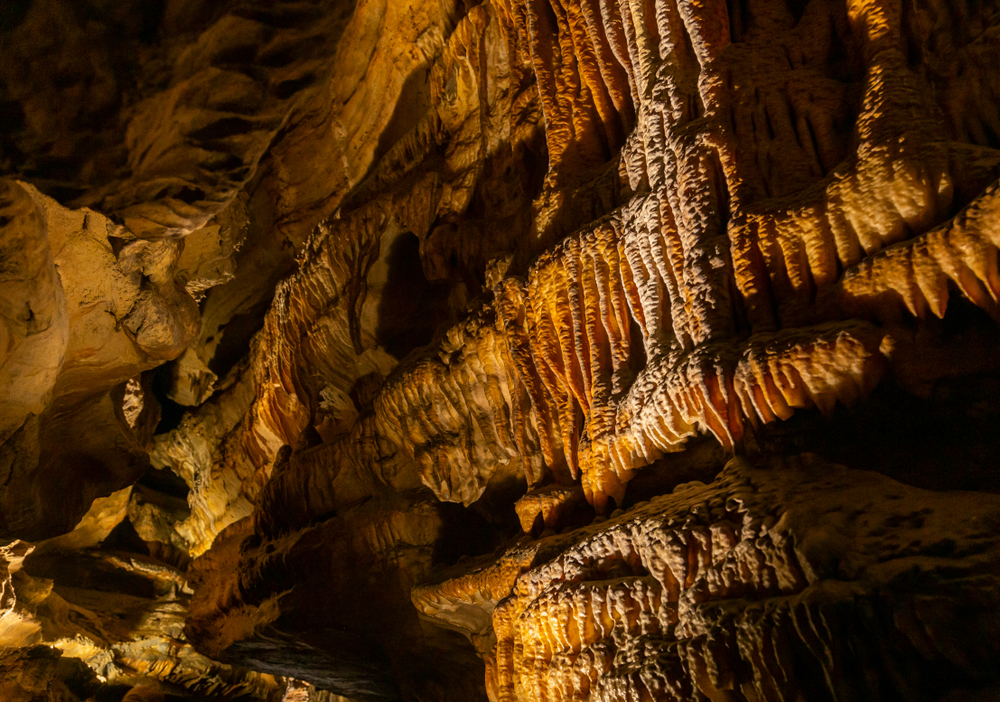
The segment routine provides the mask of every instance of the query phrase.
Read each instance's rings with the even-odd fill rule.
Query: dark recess
[[[166,495],[182,499],[187,499],[189,492],[189,488],[182,478],[169,470],[150,467],[137,482],[139,484]]]
[[[223,377],[243,358],[249,353],[251,340],[255,334],[263,328],[265,316],[271,304],[271,296],[255,305],[247,312],[234,315],[220,332],[222,336],[212,358],[207,364],[210,370],[218,376]]]
[[[11,31],[19,26],[28,10],[30,4],[30,0],[4,0],[0,5],[0,32],[7,32]]]
[[[167,394],[171,384],[170,364],[166,364],[153,371],[152,385],[152,393],[161,406],[161,416],[154,433],[159,434],[165,433],[177,428],[181,422],[186,408],[172,400]]]
[[[390,354],[400,359],[416,348],[430,344],[435,332],[450,320],[451,316],[448,307],[448,298],[452,288],[452,283],[432,283],[424,276],[419,247],[420,241],[413,233],[402,233],[394,240],[387,256],[389,272],[378,311],[376,338]]]

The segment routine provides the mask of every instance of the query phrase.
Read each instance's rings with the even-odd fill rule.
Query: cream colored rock
[[[190,590],[185,589],[183,574],[147,556],[89,549],[68,552],[65,539],[60,553],[44,545],[25,567],[17,567],[13,580],[18,602],[0,618],[0,645],[8,649],[25,649],[41,643],[50,651],[61,652],[65,660],[80,660],[97,680],[116,685],[133,685],[157,690],[188,691],[206,696],[247,695],[261,699],[278,696],[279,682],[272,677],[232,669],[203,657],[185,640],[182,632]]]
[[[69,340],[69,323],[62,283],[56,268],[49,242],[46,220],[27,191],[16,182],[4,179],[0,184],[0,207],[3,213],[3,274],[2,315],[0,345],[4,350],[0,366],[0,391],[5,399],[0,415],[0,440],[5,441],[22,425],[29,415],[40,415],[48,407]]]
[[[253,398],[253,387],[247,372],[216,398],[200,407],[197,413],[186,416],[179,428],[157,437],[150,457],[153,467],[172,471],[182,478],[190,489],[188,500],[190,516],[174,523],[159,516],[147,520],[138,504],[132,511],[146,539],[182,546],[193,556],[199,555],[209,548],[216,535],[229,525],[249,515],[256,495],[267,476],[267,466],[259,468],[253,464],[239,440],[240,431],[246,424],[245,415]]]
[[[87,512],[71,532],[37,543],[35,553],[66,551],[88,548],[98,546],[126,516],[133,490],[131,485],[106,497],[95,499]]]
[[[88,509],[91,501],[131,483],[142,469],[142,438],[133,397],[125,403],[127,391],[117,392],[141,372],[178,355],[197,330],[198,314],[194,301],[175,280],[177,243],[134,240],[129,233],[103,216],[88,210],[68,210],[28,185],[7,184],[12,211],[6,227],[13,235],[4,239],[19,250],[9,261],[11,275],[20,281],[17,293],[5,298],[12,305],[6,325],[10,354],[3,363],[5,384],[3,463],[9,475],[18,477],[4,494],[6,515],[4,532],[44,538],[72,528]],[[70,495],[61,500],[61,486],[52,481],[67,460],[93,464],[93,470],[69,475]],[[36,484],[36,495],[22,485]],[[27,353],[39,363],[27,365]],[[91,433],[82,440],[76,440],[83,432]]]

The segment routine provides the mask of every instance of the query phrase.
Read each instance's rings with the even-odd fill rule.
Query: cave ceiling
[[[5,0],[0,7],[0,700],[14,702],[251,702],[862,701],[988,702],[1000,695],[1000,2],[979,0]]]

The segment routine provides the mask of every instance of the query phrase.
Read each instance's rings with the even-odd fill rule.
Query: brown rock
[[[25,0],[0,7],[0,656],[11,699],[120,697],[415,700],[478,699],[980,699],[997,691],[996,456],[1000,454],[998,221],[1000,162],[1000,17],[989,3],[873,0],[596,0],[157,2]],[[83,659],[101,679],[79,677],[69,657]]]

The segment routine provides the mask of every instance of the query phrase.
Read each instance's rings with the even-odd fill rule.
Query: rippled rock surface
[[[989,2],[926,0],[266,0],[13,0],[0,8],[0,695],[13,700],[639,700],[988,700],[1000,694],[997,462],[1000,446],[1000,8]]]

